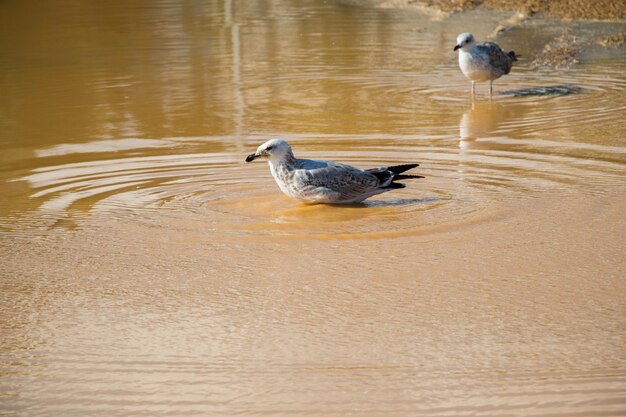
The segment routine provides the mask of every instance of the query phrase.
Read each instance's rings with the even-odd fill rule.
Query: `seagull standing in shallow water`
[[[518,61],[514,51],[506,53],[496,44],[491,42],[486,42],[478,45],[471,33],[463,33],[458,35],[454,51],[459,50],[459,66],[463,74],[472,81],[472,98],[475,94],[475,82],[489,81],[489,97],[492,98],[492,85],[493,81],[510,72],[513,62]]]
[[[295,158],[289,145],[285,140],[272,139],[259,146],[255,153],[251,154],[246,158],[246,162],[250,162],[259,157],[263,157],[268,159],[271,172],[279,187],[284,194],[303,202],[311,204],[340,204],[359,203],[372,196],[395,189],[404,188],[404,184],[394,181],[424,177],[417,175],[410,175],[401,173],[418,166],[418,164],[408,164],[362,170],[351,166],[330,161],[301,159]]]

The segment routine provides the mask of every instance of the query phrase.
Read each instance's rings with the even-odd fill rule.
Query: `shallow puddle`
[[[505,33],[497,42],[523,56],[509,75],[494,82],[495,98],[488,100],[487,85],[478,85],[478,99],[470,101],[470,83],[460,74],[452,48],[457,34],[470,29],[481,40],[507,15],[472,12],[437,21],[408,10],[379,9],[340,2],[297,1],[249,2],[227,0],[205,4],[167,1],[40,4],[12,1],[1,4],[0,61],[0,286],[1,357],[0,414],[5,415],[348,415],[610,415],[623,413],[626,382],[626,261],[624,257],[626,197],[626,56],[623,49],[593,49],[581,64],[569,70],[532,69],[529,64],[558,22],[540,22]],[[272,136],[288,139],[297,156],[336,160],[365,168],[418,161],[423,179],[407,181],[407,186],[348,207],[304,205],[281,195],[264,162],[244,163],[244,157]],[[602,30],[602,24],[577,24],[584,30]]]

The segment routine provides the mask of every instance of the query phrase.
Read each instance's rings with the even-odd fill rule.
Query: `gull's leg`
[[[472,85],[471,90],[471,95],[473,99],[475,96],[475,81],[471,81]]]
[[[489,97],[491,101],[492,98],[492,84],[493,80],[490,80],[489,91]]]

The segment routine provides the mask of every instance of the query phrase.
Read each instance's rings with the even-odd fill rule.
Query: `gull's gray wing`
[[[300,163],[296,172],[298,182],[304,187],[324,188],[337,194],[339,201],[350,200],[371,195],[377,191],[381,186],[381,182],[375,174],[347,165],[330,161],[299,160]]]
[[[476,46],[480,52],[482,54],[488,57],[489,61],[489,65],[499,71],[504,75],[509,73],[512,67],[513,59],[507,54],[496,44],[492,42],[486,42]]]

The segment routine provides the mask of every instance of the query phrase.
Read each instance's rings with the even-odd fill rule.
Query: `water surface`
[[[452,49],[457,33],[468,30],[483,39],[505,15],[469,13],[438,22],[407,10],[384,10],[333,1],[69,2],[4,1],[0,6],[0,193],[0,356],[0,414],[22,416],[151,415],[490,415],[620,415],[626,408],[626,261],[624,257],[626,197],[626,56],[623,50],[592,49],[580,65],[569,71],[529,68],[530,58],[494,84],[496,96],[490,103],[486,85],[479,85],[477,101],[469,100],[469,83],[459,72]],[[365,167],[418,161],[423,178],[357,207],[306,206],[282,196],[263,163],[244,164],[244,157],[272,136],[289,140],[298,156],[330,159]],[[556,23],[539,21],[506,33],[497,42],[529,58],[540,51]],[[551,86],[574,86],[571,94],[533,94]],[[607,25],[575,23],[582,30],[602,32]]]

